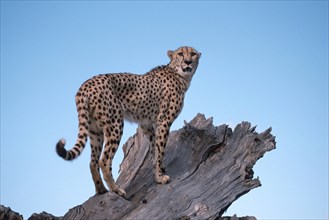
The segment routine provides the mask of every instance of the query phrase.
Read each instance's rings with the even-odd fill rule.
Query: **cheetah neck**
[[[195,71],[188,72],[184,72],[180,69],[178,69],[175,67],[173,67],[169,64],[167,67],[171,69],[171,71],[175,73],[176,76],[183,85],[186,91],[189,88],[190,84],[191,81]]]
[[[168,64],[169,65],[164,65],[153,68],[152,70],[145,74],[147,75],[162,76],[168,74],[172,74],[176,78],[178,82],[180,82],[182,89],[186,91],[188,88],[190,84],[191,79],[193,75],[194,74],[182,74],[174,68]]]
[[[184,83],[187,91],[188,87],[189,89],[190,83],[192,79],[193,74],[177,73],[177,75],[181,77],[183,83]]]

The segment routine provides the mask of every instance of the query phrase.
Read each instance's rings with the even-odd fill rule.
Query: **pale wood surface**
[[[262,185],[258,178],[253,178],[252,165],[268,151],[275,149],[275,138],[271,133],[271,128],[259,134],[255,131],[255,127],[251,127],[250,122],[242,122],[233,130],[226,125],[214,126],[211,118],[207,119],[202,114],[198,114],[194,119],[179,130],[170,132],[164,158],[164,165],[166,169],[166,174],[171,177],[169,184],[161,185],[154,183],[152,161],[149,142],[139,128],[136,134],[127,141],[123,148],[125,156],[120,168],[121,172],[117,182],[119,186],[126,190],[127,198],[125,199],[111,192],[101,195],[97,195],[90,198],[83,204],[69,210],[63,219],[180,219],[219,219],[227,208],[237,199],[251,190]]]

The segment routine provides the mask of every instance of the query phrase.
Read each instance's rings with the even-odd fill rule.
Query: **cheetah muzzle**
[[[192,68],[191,67],[187,67],[182,70],[185,72],[191,72],[192,70]]]
[[[91,156],[90,169],[95,186],[96,193],[101,194],[107,192],[100,175],[100,169],[108,187],[114,192],[124,197],[127,193],[118,187],[115,182],[112,175],[112,160],[119,146],[123,131],[124,123],[124,119],[138,123],[149,140],[154,153],[153,157],[155,180],[157,183],[164,184],[168,183],[170,179],[169,175],[164,175],[164,169],[162,165],[164,150],[166,145],[170,127],[182,110],[185,94],[190,84],[190,82],[198,66],[199,59],[201,54],[193,48],[184,46],[174,51],[169,50],[167,54],[170,59],[169,64],[157,67],[143,75],[124,73],[102,74],[91,78],[82,84],[75,97],[79,123],[79,131],[77,141],[70,151],[65,149],[65,140],[61,139],[56,146],[57,154],[65,160],[72,160],[78,157],[84,149],[87,139],[90,138],[91,150]]]

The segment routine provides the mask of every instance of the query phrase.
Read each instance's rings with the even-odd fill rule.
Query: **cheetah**
[[[81,85],[75,97],[79,123],[79,131],[76,143],[71,150],[64,149],[65,143],[64,139],[59,140],[56,146],[57,154],[65,160],[72,160],[78,157],[84,148],[88,137],[90,138],[91,154],[90,169],[95,186],[96,194],[102,194],[108,191],[104,185],[100,175],[100,168],[108,188],[122,197],[126,197],[126,192],[115,184],[112,174],[112,160],[117,150],[122,136],[124,124],[124,120],[138,123],[149,140],[151,144],[151,148],[154,153],[153,158],[154,173],[156,183],[165,184],[169,182],[170,177],[164,174],[164,170],[162,166],[162,161],[170,127],[182,110],[185,93],[189,87],[192,78],[198,66],[199,60],[201,53],[191,47],[183,46],[174,51],[169,50],[167,53],[170,59],[169,64],[156,67],[150,71],[143,75],[127,73],[119,73],[103,74],[92,77]]]

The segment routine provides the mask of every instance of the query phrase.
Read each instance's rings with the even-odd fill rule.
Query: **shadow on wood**
[[[121,172],[117,182],[120,187],[127,191],[127,200],[111,192],[94,196],[81,205],[70,209],[62,219],[190,219],[219,219],[231,204],[241,196],[247,193],[252,189],[261,186],[259,179],[254,179],[252,169],[257,160],[263,156],[265,152],[275,149],[275,137],[271,135],[271,128],[259,134],[255,131],[255,127],[251,127],[250,122],[242,122],[233,130],[226,125],[214,126],[211,118],[207,119],[202,114],[198,114],[194,119],[179,130],[170,132],[164,158],[164,165],[166,169],[166,174],[171,177],[170,183],[165,185],[155,184],[153,175],[152,157],[150,151],[150,145],[147,139],[142,133],[141,129],[138,129],[136,134],[127,141],[123,148],[125,156],[120,168]]]

